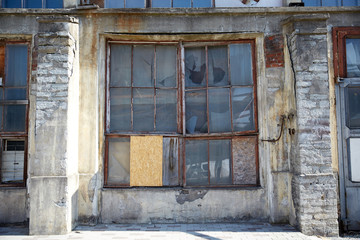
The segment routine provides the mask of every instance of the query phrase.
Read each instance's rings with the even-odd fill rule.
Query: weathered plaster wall
[[[18,223],[27,221],[27,210],[26,188],[10,188],[8,189],[1,189],[0,194],[0,224],[11,223]]]

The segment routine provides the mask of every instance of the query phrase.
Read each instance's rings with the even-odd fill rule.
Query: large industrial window
[[[63,6],[63,0],[3,0],[2,3],[2,7],[5,8],[62,8]]]
[[[360,0],[303,0],[304,5],[309,7],[314,6],[360,6]]]
[[[0,173],[1,181],[1,185],[22,186],[25,184],[26,168],[27,130],[28,95],[28,44],[24,43],[0,43],[0,136],[1,152],[0,157],[1,169]]]
[[[108,42],[108,70],[106,127],[105,186],[127,186],[254,186],[258,184],[258,169],[256,92],[255,47],[253,39],[234,42],[156,44],[129,44]]]

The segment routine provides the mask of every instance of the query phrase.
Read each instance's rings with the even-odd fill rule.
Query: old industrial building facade
[[[161,223],[236,222],[258,220],[274,223],[288,223],[299,228],[304,234],[338,235],[339,229],[358,230],[360,226],[360,116],[360,0],[319,1],[303,1],[263,0],[180,0],[159,1],[113,0],[98,1],[54,0],[1,0],[0,19],[0,126],[1,150],[0,223],[29,222],[30,234],[65,234],[79,224],[114,223]]]

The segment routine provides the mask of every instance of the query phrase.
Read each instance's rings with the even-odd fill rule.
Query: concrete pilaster
[[[31,87],[31,93],[33,100],[34,113],[30,118],[30,138],[31,144],[29,158],[29,171],[28,186],[30,211],[29,216],[29,226],[30,234],[65,234],[71,231],[75,226],[77,218],[78,180],[78,125],[79,105],[78,100],[79,96],[78,57],[78,23],[77,19],[65,16],[59,17],[38,17],[39,32],[35,37],[33,53],[33,57],[36,61]]]
[[[296,143],[297,147],[295,157],[291,162],[293,174],[292,185],[292,196],[296,213],[296,218],[299,229],[304,233],[308,235],[338,236],[337,209],[337,199],[336,195],[337,183],[332,168],[330,129],[329,75],[328,71],[326,15],[307,15],[290,18],[284,25],[290,52],[291,63],[295,82],[294,86],[295,92],[297,128]]]

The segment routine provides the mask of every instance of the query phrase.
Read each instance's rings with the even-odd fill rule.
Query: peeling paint
[[[192,202],[198,199],[203,199],[206,194],[207,194],[208,190],[181,190],[180,192],[179,190],[179,195],[175,195],[177,203],[182,204],[183,204],[186,202]]]

